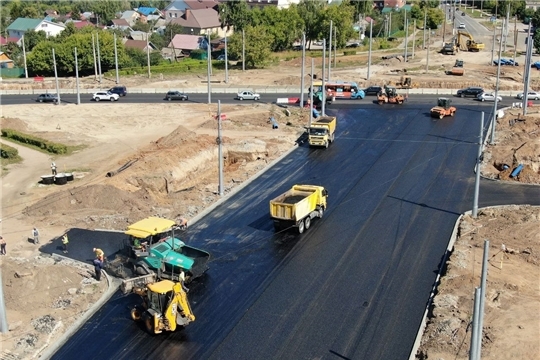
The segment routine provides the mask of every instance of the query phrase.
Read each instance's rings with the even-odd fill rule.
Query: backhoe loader
[[[186,326],[195,319],[188,301],[186,292],[181,282],[174,282],[170,280],[164,280],[147,284],[143,287],[137,287],[133,288],[133,292],[141,296],[143,300],[143,304],[135,307],[131,310],[131,316],[133,320],[143,322],[146,329],[150,334],[158,334],[164,331],[175,331],[179,325],[182,327]]]

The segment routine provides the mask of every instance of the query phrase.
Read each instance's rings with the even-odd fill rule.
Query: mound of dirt
[[[492,360],[505,359],[521,359],[530,360],[537,359],[540,352],[540,347],[538,343],[540,316],[538,312],[538,300],[540,293],[538,286],[538,277],[540,262],[540,244],[538,233],[540,226],[540,207],[526,207],[508,206],[480,210],[477,220],[465,215],[459,227],[459,236],[447,264],[447,270],[440,282],[417,359],[467,359],[470,346],[472,313],[473,309],[474,288],[480,285],[482,257],[484,240],[489,239],[490,243],[485,310],[482,345],[482,359]]]

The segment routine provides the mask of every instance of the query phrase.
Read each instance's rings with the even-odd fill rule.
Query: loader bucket
[[[121,286],[120,284],[120,289],[124,295],[132,292],[135,287],[144,287],[146,284],[155,282],[157,279],[155,272],[151,274],[145,275],[138,277],[130,279],[123,280]]]

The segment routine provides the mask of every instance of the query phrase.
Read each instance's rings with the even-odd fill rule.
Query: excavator
[[[156,282],[152,282],[140,287],[133,288],[133,292],[141,296],[143,300],[143,304],[135,307],[131,310],[131,316],[134,321],[142,321],[147,331],[151,334],[158,334],[164,331],[175,331],[178,326],[184,327],[196,319],[194,316],[187,298],[187,293],[183,286],[183,282],[174,282],[170,280],[163,280]]]
[[[457,40],[456,44],[458,48],[464,51],[477,52],[484,49],[485,45],[482,43],[476,42],[470,33],[460,30],[457,35]],[[468,40],[464,41],[464,39],[465,38]]]
[[[463,69],[464,62],[463,60],[457,59],[455,62],[454,67],[453,66],[452,70],[447,70],[446,73],[447,75],[462,76],[464,75],[464,67]]]
[[[403,104],[405,100],[404,96],[400,94],[397,94],[396,88],[385,85],[383,90],[380,91],[377,95],[377,101],[379,105],[381,105],[385,103],[396,104]]]
[[[442,119],[446,116],[451,116],[453,117],[455,115],[456,109],[454,106],[451,106],[451,99],[445,98],[438,98],[438,102],[436,107],[431,108],[430,113],[432,117],[439,117],[437,118]]]

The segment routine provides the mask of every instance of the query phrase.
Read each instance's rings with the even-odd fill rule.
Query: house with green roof
[[[22,18],[18,18],[7,27],[8,34],[9,32],[9,37],[20,39],[24,36],[24,33],[30,30],[38,31],[42,30],[46,33],[47,37],[51,36],[55,36],[65,29],[65,25],[56,23],[46,20],[42,19]]]

